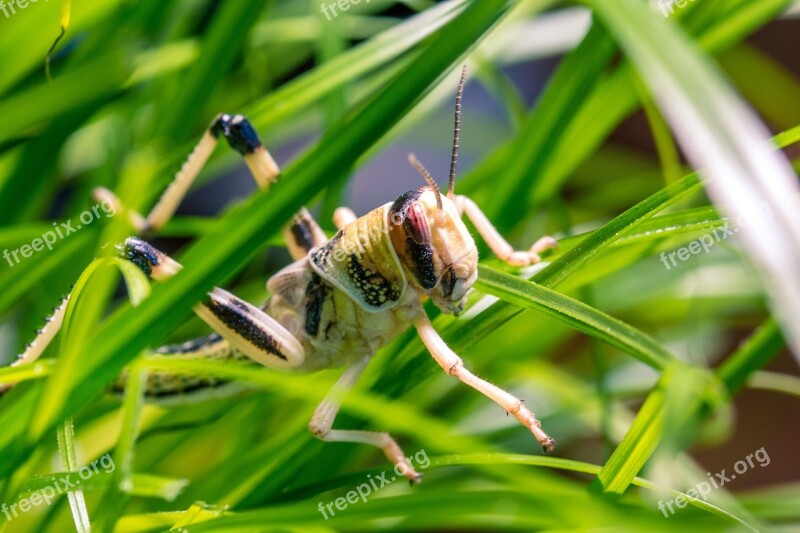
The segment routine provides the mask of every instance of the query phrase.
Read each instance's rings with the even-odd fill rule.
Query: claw
[[[542,445],[543,451],[544,453],[548,453],[552,452],[555,448],[557,444],[556,440],[552,438],[548,438]]]

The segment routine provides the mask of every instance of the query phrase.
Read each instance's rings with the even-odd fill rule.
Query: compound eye
[[[442,276],[440,281],[442,290],[443,297],[448,298],[452,295],[453,291],[458,280],[451,265],[444,272]]]
[[[423,244],[429,244],[431,240],[431,235],[430,228],[421,208],[416,204],[412,204],[407,211],[403,222],[403,226],[408,236],[412,238],[416,243]]]

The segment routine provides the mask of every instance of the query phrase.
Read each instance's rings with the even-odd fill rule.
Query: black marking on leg
[[[308,252],[320,243],[315,241],[315,233],[314,228],[315,222],[310,217],[304,210],[294,218],[289,228],[291,234],[296,246]]]
[[[236,333],[245,339],[250,343],[263,351],[274,355],[285,361],[289,360],[280,350],[280,348],[273,338],[255,324],[249,310],[243,303],[232,300],[228,306],[214,299],[210,299],[206,304],[210,311],[222,322]]]
[[[306,294],[308,298],[305,308],[305,330],[308,335],[314,337],[318,336],[324,303],[331,291],[331,287],[321,279],[318,274],[314,273],[306,288]]]
[[[119,248],[121,256],[129,260],[142,270],[149,278],[152,274],[152,270],[160,264],[159,253],[154,247],[145,241],[137,238],[129,238]]]
[[[232,382],[226,380],[222,380],[212,377],[156,372],[148,375],[146,379],[145,390],[145,397],[153,399],[166,399],[166,398],[186,395],[203,390],[219,388]],[[127,379],[120,379],[111,385],[110,392],[116,394],[124,394]]]
[[[310,250],[313,245],[313,240],[309,228],[301,221],[296,221],[290,228],[293,237],[297,246],[306,250]]]
[[[210,131],[213,136],[217,138],[221,135],[225,137],[231,147],[238,151],[240,154],[245,155],[252,153],[262,145],[255,130],[249,121],[241,115],[232,116],[227,114],[222,114],[213,121],[210,127]]]
[[[187,395],[198,391],[217,388],[229,384],[229,380],[224,380],[211,376],[194,375],[164,371],[156,371],[148,373],[145,386],[145,396],[154,399],[163,399],[175,396]],[[154,351],[157,355],[165,357],[176,357],[182,359],[194,359],[209,360],[222,359],[237,360],[245,357],[231,348],[219,333],[213,333],[206,336],[189,340],[183,343],[163,346]],[[123,393],[127,383],[128,378],[126,370],[111,386],[111,393]]]
[[[185,381],[181,382],[180,386],[175,388],[159,387],[153,378],[157,375],[148,376],[148,383],[146,396],[158,399],[163,399],[173,396],[186,395],[203,390],[211,388],[217,388],[228,384],[230,381],[219,380],[212,378],[184,377]]]

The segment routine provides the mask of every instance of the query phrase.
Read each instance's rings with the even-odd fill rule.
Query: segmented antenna
[[[420,173],[431,188],[432,188],[436,195],[438,209],[442,209],[442,203],[441,194],[437,185],[425,167],[421,164],[413,153],[409,153],[408,158],[408,162]]]
[[[456,171],[456,167],[458,155],[460,133],[461,117],[461,105],[467,70],[467,65],[463,65],[462,71],[455,101],[455,119],[454,136],[450,168],[449,181],[447,193],[447,197],[452,199],[454,195],[454,191]]]

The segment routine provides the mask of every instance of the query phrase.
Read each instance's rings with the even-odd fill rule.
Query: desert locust
[[[377,446],[413,483],[421,479],[393,438],[384,432],[332,429],[344,393],[353,386],[377,350],[411,325],[442,370],[488,397],[517,419],[548,452],[556,442],[544,432],[534,414],[517,397],[471,373],[437,333],[421,305],[428,298],[445,313],[459,313],[477,276],[478,250],[461,216],[468,218],[497,257],[511,265],[524,266],[540,261],[539,253],[556,245],[551,237],[540,238],[528,251],[515,251],[470,198],[454,194],[461,116],[461,103],[467,69],[463,69],[456,97],[454,139],[447,192],[443,194],[422,164],[409,154],[410,164],[420,172],[427,185],[406,193],[360,217],[344,206],[334,212],[335,235],[329,239],[305,208],[296,214],[284,230],[285,241],[294,262],[273,275],[266,284],[271,296],[264,304],[256,306],[220,288],[213,289],[206,300],[194,306],[195,312],[215,331],[212,335],[156,350],[165,356],[200,357],[223,359],[247,358],[271,368],[307,372],[332,367],[345,367],[343,374],[312,416],[309,427],[314,436],[325,441],[356,442]],[[243,157],[259,188],[266,190],[281,172],[245,116],[222,114],[217,116],[147,217],[125,209],[120,200],[107,189],[96,189],[94,196],[127,214],[138,236],[153,236],[171,217],[222,136]],[[162,282],[182,269],[180,264],[139,237],[131,237],[119,246],[121,256],[133,262],[153,280]],[[213,385],[212,379],[154,373],[147,378],[147,395],[163,396]],[[38,358],[61,327],[67,301],[58,306],[43,329],[14,364],[30,363]],[[113,387],[125,387],[123,376]]]

